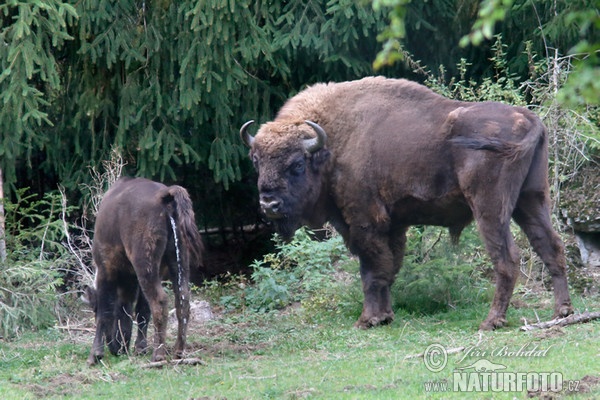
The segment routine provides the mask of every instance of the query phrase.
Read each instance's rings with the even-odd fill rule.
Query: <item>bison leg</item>
[[[533,248],[540,257],[548,269],[552,278],[555,300],[554,318],[566,316],[572,314],[573,310],[569,294],[566,273],[566,262],[563,243],[552,227],[550,217],[550,213],[544,193],[527,193],[520,196],[517,207],[513,215],[514,219],[524,232]]]
[[[147,336],[147,330],[151,312],[149,305],[142,291],[143,290],[138,290],[136,305],[136,312],[137,333],[135,345],[135,354],[144,354],[148,351]]]
[[[391,305],[391,298],[390,289],[395,277],[397,270],[394,260],[394,256],[386,237],[377,235],[356,235],[350,243],[352,251],[358,255],[360,262],[360,268],[364,297],[363,310],[361,316],[355,324],[355,327],[364,329],[392,322],[395,317]]]
[[[104,350],[105,338],[110,342],[112,339],[112,335],[114,323],[114,306],[116,299],[116,283],[104,280],[99,277],[97,281],[96,298],[96,331],[94,340],[90,354],[86,363],[91,366],[95,364],[104,357]]]
[[[479,328],[481,330],[491,330],[506,325],[506,313],[518,276],[519,269],[518,267],[519,263],[518,250],[514,242],[509,226],[509,222],[501,223],[497,222],[492,222],[487,218],[476,218],[482,236],[488,253],[493,263],[496,280],[496,287],[494,296],[490,311],[487,318],[482,322]]]

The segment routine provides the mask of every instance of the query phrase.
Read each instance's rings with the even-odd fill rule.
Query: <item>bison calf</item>
[[[196,226],[191,201],[186,190],[179,186],[170,186],[140,178],[121,178],[107,191],[102,200],[96,220],[93,242],[93,257],[97,267],[96,289],[88,288],[87,297],[95,312],[96,320],[96,334],[88,361],[88,365],[94,365],[103,357],[105,339],[112,354],[116,355],[128,351],[132,330],[132,318],[137,321],[136,353],[145,352],[147,347],[146,336],[150,314],[155,324],[153,361],[164,360],[166,353],[165,344],[168,309],[168,299],[162,287],[161,279],[169,276],[173,285],[178,326],[177,338],[174,350],[175,357],[180,358],[184,350],[189,313],[189,276],[190,266],[200,266],[203,248],[200,235]]]
[[[453,237],[458,238],[462,229],[474,219],[494,265],[496,276],[496,290],[489,314],[479,327],[485,330],[502,326],[519,271],[518,251],[510,231],[511,217],[521,227],[551,273],[555,296],[555,316],[565,316],[573,312],[567,286],[563,244],[551,226],[548,178],[548,140],[545,128],[537,116],[527,109],[493,102],[471,103],[447,99],[418,84],[406,80],[370,77],[356,81],[313,85],[288,100],[275,119],[262,125],[254,138],[247,131],[250,121],[239,130],[257,170],[260,207],[282,236],[289,238],[300,225],[319,227],[328,220],[341,233],[351,251],[359,257],[364,296],[363,311],[356,325],[363,328],[390,322],[394,316],[391,306],[390,288],[402,263],[408,227],[412,225],[436,225],[448,227]]]

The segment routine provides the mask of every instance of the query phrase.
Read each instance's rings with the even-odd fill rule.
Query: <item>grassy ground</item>
[[[520,332],[523,321],[550,320],[554,300],[543,284],[547,279],[534,264],[534,259],[525,257],[520,280],[508,312],[508,326],[493,332],[478,333],[477,328],[489,310],[490,298],[489,267],[475,233],[467,231],[459,252],[443,244],[437,231],[415,230],[410,239],[406,263],[393,289],[396,320],[390,325],[362,331],[352,327],[361,312],[362,300],[357,261],[346,255],[340,237],[323,242],[314,242],[301,232],[299,239],[280,247],[280,255],[269,255],[254,265],[253,282],[235,276],[227,282],[212,282],[194,293],[195,300],[203,297],[211,302],[215,318],[207,322],[191,319],[186,356],[202,358],[204,365],[145,368],[150,356],[106,356],[100,365],[90,368],[85,364],[94,335],[93,314],[77,301],[61,319],[61,326],[33,333],[28,332],[11,341],[0,341],[0,399],[74,398],[81,399],[290,399],[307,398],[330,399],[442,399],[453,398],[496,399],[556,398],[583,399],[600,398],[600,321],[538,331]],[[598,281],[573,268],[571,281],[574,306],[578,312],[600,310]],[[173,346],[175,325],[171,323],[168,344]]]
[[[338,399],[459,398],[522,399],[530,397],[549,398],[600,398],[600,351],[598,347],[599,321],[543,331],[520,332],[521,318],[535,320],[537,312],[542,320],[551,316],[551,297],[544,293],[534,297],[517,294],[514,303],[522,307],[509,310],[509,327],[490,333],[479,333],[476,328],[488,311],[488,305],[483,303],[463,308],[426,315],[414,315],[398,310],[395,322],[391,325],[365,331],[354,329],[352,325],[361,306],[309,315],[299,306],[266,314],[236,312],[220,314],[214,321],[191,324],[187,355],[202,358],[206,364],[194,366],[168,366],[161,369],[142,369],[150,357],[107,356],[101,366],[90,368],[85,364],[94,333],[84,330],[51,329],[42,332],[25,334],[13,342],[0,342],[0,399],[64,398],[175,399],[196,399],[325,398]],[[455,376],[459,368],[469,367],[480,359],[506,367],[501,373],[558,373],[564,385],[559,393],[521,390],[509,392],[476,391],[454,392],[452,387]],[[417,357],[433,344],[439,344],[447,349],[466,348],[447,356],[447,366],[437,372],[428,369],[423,357]],[[575,306],[578,310],[599,309],[598,298],[575,297]],[[92,316],[81,317],[79,328],[92,327]],[[434,353],[428,364],[438,368],[444,359]],[[471,382],[463,390],[478,390],[476,383]]]

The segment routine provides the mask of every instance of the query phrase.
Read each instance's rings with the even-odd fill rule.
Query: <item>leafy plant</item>
[[[490,287],[485,275],[487,269],[486,262],[486,254],[474,228],[470,227],[463,232],[460,246],[452,245],[448,234],[444,228],[425,226],[417,226],[410,229],[407,236],[407,248],[403,266],[399,273],[392,290],[394,298],[395,307],[418,313],[432,313],[460,306],[486,301]]]
[[[55,193],[46,194],[42,199],[38,200],[32,195],[26,195],[24,189],[17,191],[17,199],[15,203],[6,202],[7,259],[0,266],[0,336],[8,338],[18,335],[27,329],[40,329],[53,323],[56,318],[55,310],[57,303],[56,288],[63,283],[59,271],[68,261],[67,253],[61,242],[63,235],[63,223],[58,215],[62,212],[60,196]]]
[[[304,228],[298,230],[292,240],[288,243],[283,242],[277,234],[273,239],[276,243],[277,253],[266,254],[261,260],[257,260],[251,265],[252,271],[250,282],[239,282],[235,284],[242,289],[242,295],[236,294],[221,296],[220,303],[227,308],[234,308],[240,306],[247,307],[254,311],[266,312],[282,308],[296,302],[306,301],[312,296],[320,292],[333,283],[334,279],[335,263],[347,259],[347,253],[341,237],[336,234],[323,241],[314,240],[314,235],[308,230]]]

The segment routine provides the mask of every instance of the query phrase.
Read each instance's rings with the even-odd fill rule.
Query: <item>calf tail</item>
[[[195,261],[192,265],[203,265],[203,254],[204,248],[201,237],[195,222],[195,217],[193,209],[192,202],[186,189],[176,184],[165,189],[161,196],[163,202],[167,207],[170,216],[174,218],[176,221],[181,240],[188,251],[190,256],[190,261]]]

